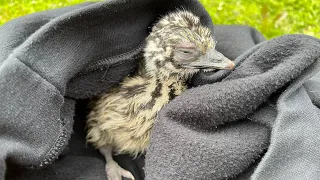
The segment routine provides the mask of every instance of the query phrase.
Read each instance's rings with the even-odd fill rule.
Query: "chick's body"
[[[120,180],[122,176],[129,178],[134,179],[133,175],[129,172],[121,168],[112,158],[112,151],[120,154],[127,153],[136,156],[140,153],[145,151],[149,143],[152,128],[158,112],[163,106],[176,96],[181,94],[186,88],[185,84],[190,77],[202,69],[212,70],[217,69],[231,69],[235,66],[231,61],[215,50],[215,41],[209,28],[202,26],[200,18],[189,12],[185,11],[177,11],[165,16],[154,25],[150,34],[146,39],[146,45],[144,49],[144,57],[141,64],[144,64],[140,68],[135,76],[125,78],[119,86],[114,88],[91,103],[92,109],[88,117],[87,125],[88,129],[87,139],[103,154],[107,162],[106,167],[106,171],[109,179],[114,180]]]
[[[112,145],[116,153],[121,154],[127,153],[136,156],[140,153],[145,151],[149,143],[150,138],[150,134],[157,112],[175,96],[180,95],[182,91],[186,88],[184,84],[174,79],[170,79],[162,80],[141,75],[125,78],[119,86],[113,89],[108,93],[104,95],[92,104],[93,109],[91,111],[88,117],[88,125],[89,129],[88,134],[88,141],[94,144],[94,146],[99,147],[106,145]]]

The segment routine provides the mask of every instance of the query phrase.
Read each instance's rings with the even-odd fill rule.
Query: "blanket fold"
[[[31,179],[37,180],[76,179],[106,179],[103,157],[90,145],[85,142],[85,124],[88,100],[118,84],[122,78],[133,73],[141,56],[144,41],[150,28],[159,17],[174,10],[183,8],[191,11],[200,17],[202,23],[213,31],[218,42],[216,49],[235,62],[237,66],[234,71],[222,70],[213,73],[203,72],[196,75],[189,83],[190,89],[172,101],[160,111],[153,131],[151,143],[146,155],[134,160],[129,156],[123,155],[115,157],[121,166],[131,171],[137,180],[142,179],[152,180],[163,179],[231,179],[235,180],[300,179],[318,179],[320,163],[318,156],[320,124],[320,75],[319,70],[320,40],[306,35],[287,35],[267,40],[255,29],[247,26],[233,25],[213,25],[209,15],[202,5],[196,0],[122,0],[120,1],[92,2],[36,13],[15,19],[0,27],[0,179],[18,180]]]

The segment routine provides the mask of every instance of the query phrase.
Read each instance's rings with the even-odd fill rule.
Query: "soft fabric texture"
[[[132,172],[136,179],[156,180],[161,179],[232,179],[236,180],[299,179],[313,180],[320,177],[319,139],[320,127],[320,40],[306,35],[285,35],[267,41],[261,34],[251,27],[243,26],[213,26],[209,15],[197,0],[115,0],[103,2],[82,4],[33,14],[13,20],[0,27],[0,179],[86,179],[106,179],[103,157],[89,144],[85,144],[85,118],[89,99],[106,91],[119,83],[121,79],[134,71],[150,27],[162,15],[179,8],[189,10],[201,17],[202,23],[213,30],[217,41],[217,50],[236,62],[237,66],[234,71],[222,70],[215,73],[200,73],[190,81],[190,89],[169,103],[159,114],[153,131],[151,144],[146,155],[134,160],[124,154],[115,158],[120,165]]]

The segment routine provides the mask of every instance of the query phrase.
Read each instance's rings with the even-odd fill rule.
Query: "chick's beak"
[[[233,61],[230,60],[222,54],[214,49],[210,49],[206,54],[201,57],[199,61],[193,62],[188,65],[191,67],[201,69],[234,69],[235,65]]]

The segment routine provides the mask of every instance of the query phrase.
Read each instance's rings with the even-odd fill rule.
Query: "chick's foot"
[[[117,162],[113,161],[108,161],[106,165],[106,172],[108,179],[109,180],[122,180],[122,177],[128,178],[132,180],[134,180],[135,179],[133,175],[128,171],[120,167]]]

